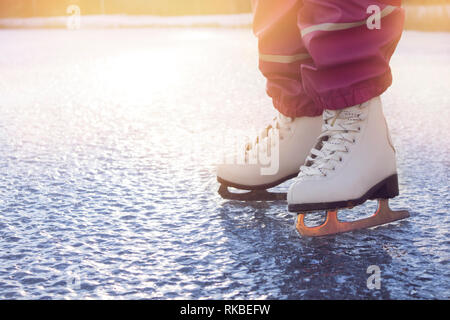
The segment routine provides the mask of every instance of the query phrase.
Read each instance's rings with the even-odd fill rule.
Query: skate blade
[[[227,200],[250,201],[282,201],[287,199],[287,193],[281,193],[269,192],[266,190],[252,190],[247,192],[239,193],[234,193],[229,191],[228,186],[222,185],[219,188],[218,192],[221,196],[223,198]]]
[[[370,217],[350,222],[342,222],[338,220],[337,214],[338,210],[332,211],[328,211],[327,214],[326,221],[321,225],[313,227],[307,227],[304,222],[304,218],[305,214],[301,213],[298,216],[296,228],[302,236],[314,237],[330,235],[363,229],[369,228],[385,224],[407,218],[410,216],[408,211],[403,210],[401,211],[392,211],[389,206],[388,199],[378,199],[378,210]]]

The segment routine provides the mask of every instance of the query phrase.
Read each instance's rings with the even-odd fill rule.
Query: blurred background
[[[2,0],[0,7],[2,16],[53,16],[64,15],[68,5],[75,4],[81,7],[84,14],[133,14],[168,15],[210,14],[236,13],[249,12],[251,9],[250,0],[147,0]]]
[[[109,15],[111,20],[118,19],[117,15],[141,15],[164,16],[205,15],[240,14],[250,13],[251,9],[250,0],[129,0],[0,0],[0,20],[0,27],[65,27],[64,23],[59,22],[49,19],[45,21],[41,20],[30,23],[15,21],[1,19],[2,18],[56,17],[66,16],[68,6],[75,5],[80,7],[82,15]],[[406,10],[406,15],[405,29],[435,31],[450,31],[450,0],[403,0],[403,5]],[[132,26],[153,25],[156,22],[141,21],[140,25],[135,22]],[[244,22],[240,19],[239,26],[249,26],[251,22],[250,16]],[[125,22],[121,20],[120,26],[126,26]],[[101,26],[106,27],[111,24],[105,23]],[[84,27],[91,25],[85,23]]]

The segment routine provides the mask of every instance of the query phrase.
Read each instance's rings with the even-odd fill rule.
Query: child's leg
[[[304,6],[300,9],[299,22],[303,41],[313,59],[313,64],[303,64],[301,73],[304,87],[316,105],[324,109],[322,131],[318,141],[289,191],[288,196],[289,210],[299,212],[319,210],[331,210],[356,206],[370,199],[388,199],[399,195],[395,152],[383,113],[380,95],[390,86],[392,79],[389,61],[402,32],[404,13],[398,5],[400,1],[362,0],[304,0]]]
[[[302,41],[301,35],[297,23],[297,17],[302,1],[296,0],[286,0],[282,1],[272,0],[253,0],[254,18],[254,31],[259,40],[259,68],[267,79],[267,94],[273,98],[274,106],[283,114],[290,117],[313,116],[317,116],[322,113],[321,109],[315,107],[311,99],[305,94],[300,73],[302,63],[311,62],[311,58],[306,49]]]
[[[254,21],[254,30],[259,39],[260,68],[267,80],[267,92],[273,99],[274,105],[280,112],[270,125],[265,128],[252,143],[247,143],[237,154],[233,154],[217,167],[217,178],[221,185],[219,192],[224,198],[243,200],[278,200],[286,198],[286,194],[261,192],[296,176],[320,133],[322,120],[320,116],[322,112],[321,108],[316,108],[304,91],[301,78],[301,64],[312,60],[303,44],[297,24],[297,18],[301,1],[295,0],[257,0],[253,2],[255,14]],[[227,187],[249,190],[254,190],[248,193],[232,194]],[[243,159],[239,164],[234,159]]]

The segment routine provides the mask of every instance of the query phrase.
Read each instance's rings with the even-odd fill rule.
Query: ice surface
[[[231,150],[234,139],[252,134],[270,121],[274,112],[264,91],[265,83],[257,68],[257,45],[249,29],[170,29],[49,30],[0,30],[0,85],[0,298],[303,298],[360,298],[377,299],[450,298],[449,267],[450,240],[449,201],[449,132],[450,34],[405,32],[392,61],[394,84],[384,96],[385,111],[397,149],[401,194],[391,205],[395,208],[408,208],[412,214],[408,220],[370,230],[319,239],[306,239],[298,235],[294,226],[295,219],[283,203],[242,203],[222,200],[218,194],[214,166],[222,150]],[[378,265],[381,270],[381,290],[369,290],[366,285],[369,265]],[[346,217],[354,218],[368,213],[375,204],[369,204],[344,213]]]

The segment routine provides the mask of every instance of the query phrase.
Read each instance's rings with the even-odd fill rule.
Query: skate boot
[[[288,211],[299,213],[297,228],[301,234],[312,236],[331,234],[369,227],[401,219],[408,216],[407,211],[395,212],[389,210],[387,199],[395,197],[399,194],[396,168],[395,150],[392,144],[383,112],[380,98],[376,97],[362,104],[340,110],[324,110],[322,133],[319,137],[317,143],[301,168],[299,174],[290,187],[288,193]],[[376,214],[369,218],[351,222],[340,222],[337,218],[337,209],[354,207],[363,203],[369,199],[379,199],[379,208]],[[303,218],[305,213],[320,210],[328,210],[328,215],[324,224],[318,227],[310,228],[305,226]]]
[[[224,199],[243,200],[286,200],[286,193],[270,193],[267,189],[274,187],[291,178],[296,176],[320,133],[321,127],[321,117],[312,117],[290,118],[279,113],[272,123],[260,133],[253,143],[247,143],[240,154],[234,155],[225,160],[224,164],[217,165],[217,180],[221,183],[219,193]],[[243,193],[233,193],[229,191],[228,187],[252,191]]]

